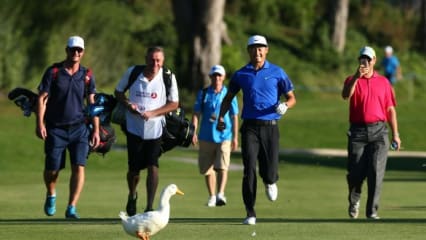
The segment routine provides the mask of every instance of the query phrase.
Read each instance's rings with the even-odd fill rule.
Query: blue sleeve
[[[241,88],[241,87],[238,82],[238,72],[236,72],[232,77],[229,84],[228,89],[231,93],[237,94]]]
[[[398,65],[399,67],[400,63],[397,57],[393,58],[395,59],[395,63],[397,67]]]
[[[288,94],[287,93],[294,90],[294,86],[292,82],[288,76],[283,69],[282,71],[281,69],[281,79],[279,81],[279,86],[278,86],[280,90],[280,95],[284,94]]]
[[[50,68],[47,68],[43,75],[42,79],[38,87],[38,91],[41,92],[47,92],[49,95],[50,89],[50,88],[53,76],[52,67],[48,67]]]
[[[95,79],[94,75],[92,74],[90,77],[89,87],[88,88],[89,94],[96,94],[96,90]]]
[[[231,104],[230,111],[229,109],[230,116],[238,115],[239,114],[239,110],[238,105],[237,97],[235,96],[232,101]]]

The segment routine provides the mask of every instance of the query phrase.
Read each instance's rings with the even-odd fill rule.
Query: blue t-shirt
[[[398,59],[396,56],[392,56],[390,57],[385,57],[382,61],[382,65],[384,69],[384,74],[388,79],[391,83],[397,82],[396,81],[396,75],[397,69],[400,64]]]
[[[203,90],[200,90],[197,95],[196,101],[193,108],[194,112],[201,112],[201,121],[199,134],[198,138],[201,140],[218,143],[220,143],[226,140],[232,140],[232,121],[231,116],[238,115],[239,111],[238,107],[238,103],[236,97],[233,98],[229,111],[224,115],[224,121],[226,125],[226,129],[222,131],[216,130],[217,122],[217,117],[219,116],[220,108],[223,99],[227,93],[227,89],[224,85],[222,89],[219,93],[215,93],[213,88],[209,86],[203,100]]]
[[[231,79],[229,86],[229,91],[236,94],[241,88],[243,92],[243,100],[242,119],[275,120],[280,119],[281,115],[275,112],[280,100],[280,96],[294,90],[293,84],[283,69],[265,60],[264,66],[260,69],[256,71],[250,63],[243,67],[235,73]]]
[[[55,77],[53,71],[53,67],[49,67],[45,72],[38,88],[39,92],[48,92],[48,98],[45,116],[45,121],[48,126],[61,126],[83,122],[85,119],[85,93],[86,89],[85,84],[85,77],[88,70],[81,65],[79,69],[74,75],[70,75],[63,67],[59,67]],[[87,90],[90,94],[95,94],[95,83],[94,78],[92,75]]]

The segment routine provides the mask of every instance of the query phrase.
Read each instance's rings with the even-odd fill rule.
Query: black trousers
[[[256,171],[257,161],[259,164],[259,174],[265,184],[271,184],[278,181],[279,145],[279,129],[274,120],[274,124],[263,124],[260,122],[254,122],[244,121],[240,129],[242,142],[241,143],[243,163],[244,169],[243,173],[242,190],[243,199],[247,213],[247,216],[256,216],[254,205],[255,207],[257,188],[257,178]]]
[[[370,216],[377,213],[382,185],[386,167],[389,145],[388,132],[385,121],[371,124],[351,124],[350,130],[348,132],[348,150],[347,181],[349,189],[349,202],[355,204],[360,198],[363,181],[367,178],[368,194],[366,208],[366,216]]]

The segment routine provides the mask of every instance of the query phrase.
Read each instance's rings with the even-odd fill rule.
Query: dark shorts
[[[83,123],[78,125],[70,127],[57,127],[47,128],[47,137],[45,143],[45,169],[55,171],[63,169],[65,167],[66,153],[66,149],[68,149],[70,156],[71,164],[85,166],[87,159],[89,151],[89,138],[90,132],[86,124]]]
[[[128,167],[129,171],[135,172],[139,172],[141,170],[145,169],[149,166],[154,166],[159,167],[159,158],[161,155],[161,138],[158,139],[146,140],[141,139],[140,137],[130,133],[127,133],[127,138],[128,160]]]

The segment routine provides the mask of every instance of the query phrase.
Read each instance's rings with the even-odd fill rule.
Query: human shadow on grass
[[[375,220],[359,218],[360,219],[351,219],[347,218],[341,219],[342,218],[337,219],[329,218],[331,219],[323,218],[314,219],[306,218],[261,218],[257,217],[257,223],[319,223],[364,223],[369,222],[392,223],[399,223],[403,224],[410,223],[426,223],[426,218],[422,219],[423,218],[404,219],[400,218],[384,219]],[[200,224],[241,224],[243,218],[174,218],[169,221],[172,223],[177,223]]]
[[[426,223],[426,218],[414,218],[410,219],[404,218],[395,218],[374,220],[359,218],[361,219],[335,218],[257,218],[257,222],[260,224],[265,223],[307,223],[305,224],[314,223],[363,223],[370,222],[399,224],[416,223]],[[0,225],[19,225],[23,224],[30,225],[47,225],[55,224],[59,225],[68,224],[80,224],[85,225],[89,224],[98,225],[106,225],[121,224],[121,220],[118,218],[82,218],[77,220],[59,219],[51,219],[40,218],[36,219],[0,219]],[[210,224],[232,224],[241,225],[242,218],[171,218],[169,223],[186,224],[203,224],[201,225]]]
[[[310,165],[328,167],[346,169],[347,159],[346,157],[322,156],[311,156],[291,155],[286,156],[281,156],[279,161],[285,164],[286,163],[305,165]],[[403,171],[426,171],[426,167],[423,165],[426,163],[426,159],[422,157],[395,157],[393,156],[388,158],[386,170]],[[423,177],[423,181],[426,181],[426,174],[424,179]]]
[[[73,219],[69,219],[61,218],[63,219],[55,218],[45,218],[23,219],[0,219],[0,226],[3,225],[10,225],[31,224],[37,225],[52,224],[59,224],[57,225],[64,224],[97,224],[95,225],[103,224],[107,225],[112,224],[116,224],[121,223],[121,219],[117,217],[118,218],[87,218]]]

